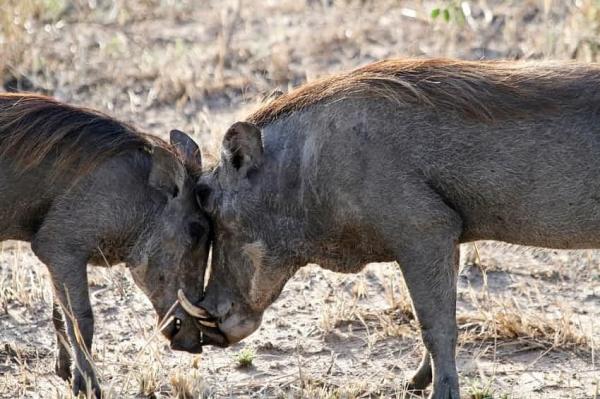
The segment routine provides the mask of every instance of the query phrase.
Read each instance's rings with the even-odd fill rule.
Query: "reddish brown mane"
[[[162,140],[140,133],[130,126],[94,110],[76,107],[61,103],[49,97],[31,94],[14,93],[16,94],[0,94],[0,158],[9,157],[24,170],[37,166],[50,155],[54,158],[52,174],[57,174],[68,168],[78,171],[77,176],[87,172],[104,160],[135,149],[150,149],[152,145],[167,146]]]
[[[393,59],[373,63],[350,72],[320,79],[304,85],[270,102],[251,115],[248,120],[258,125],[264,125],[282,116],[318,103],[350,97],[386,98],[404,107],[418,104],[443,112],[454,113],[466,118],[488,121],[509,117],[516,117],[541,111],[548,112],[567,104],[574,106],[576,102],[588,102],[594,100],[597,109],[599,100],[595,87],[600,87],[600,68],[595,65],[544,62],[540,63],[502,61],[464,61],[440,59],[426,60],[404,59]],[[587,90],[588,97],[581,96]]]

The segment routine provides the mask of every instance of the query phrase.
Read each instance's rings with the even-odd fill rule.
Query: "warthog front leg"
[[[431,355],[432,369],[432,376],[429,375],[429,361],[425,358],[413,380],[414,388],[423,389],[433,376],[433,390],[429,398],[436,399],[459,399],[459,386],[455,360],[455,350],[457,338],[456,311],[456,287],[458,252],[457,237],[433,235],[427,238],[422,237],[423,241],[419,243],[415,243],[417,251],[408,251],[399,259],[404,277],[412,299],[414,309],[421,328],[422,338],[426,348]]]
[[[410,294],[415,314],[420,326],[422,338],[426,351],[417,372],[407,386],[410,390],[423,391],[433,379],[433,389],[430,395],[432,399],[460,399],[459,384],[455,358],[455,350],[457,338],[456,309],[456,289],[459,239],[462,233],[462,221],[459,215],[453,210],[427,186],[404,184],[402,197],[386,198],[387,191],[381,193],[380,202],[372,214],[372,220],[378,224],[378,229],[388,246],[393,249]],[[393,207],[388,204],[400,204]]]
[[[54,294],[52,317],[56,332],[57,346],[58,353],[57,354],[55,366],[55,371],[59,377],[60,377],[64,380],[71,380],[71,365],[72,361],[69,347],[69,340],[67,336],[64,318],[60,305],[56,298],[56,294]]]
[[[66,328],[74,358],[72,386],[73,393],[76,397],[80,392],[86,393],[89,388],[93,390],[97,397],[100,397],[100,388],[91,361],[91,355],[94,324],[94,320],[89,297],[86,267],[82,266],[75,272],[65,275],[59,271],[51,272],[52,278],[65,319]]]
[[[76,254],[77,248],[73,245],[65,245],[55,241],[37,237],[32,243],[33,252],[47,265],[54,286],[55,300],[59,304],[66,330],[66,334],[73,354],[72,387],[73,395],[77,396],[80,392],[86,393],[90,388],[99,399],[101,395],[100,387],[91,362],[91,354],[94,324],[93,315],[89,297],[87,274],[87,254]],[[59,358],[60,368],[56,371],[64,374],[64,363],[62,363],[60,348],[61,343],[59,342]],[[58,320],[54,320],[60,342],[61,338]]]

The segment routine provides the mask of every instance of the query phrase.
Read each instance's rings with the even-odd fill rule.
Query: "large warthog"
[[[288,278],[309,261],[338,272],[357,272],[368,262],[398,261],[409,290],[427,352],[409,387],[423,390],[433,380],[432,398],[459,398],[459,384],[455,361],[457,326],[455,317],[457,270],[460,243],[478,240],[498,240],[512,243],[553,248],[600,248],[600,66],[552,63],[468,62],[445,60],[388,60],[302,86],[262,107],[245,122],[233,125],[225,135],[220,164],[202,178],[202,199],[214,222],[213,266],[204,299],[189,310],[217,317],[217,326],[210,331],[212,341],[223,345],[241,340],[258,328],[264,311],[277,297]]]
[[[126,262],[136,283],[148,296],[161,319],[170,311],[173,321],[162,323],[162,332],[171,342],[171,348],[192,352],[201,351],[201,336],[196,321],[176,305],[179,289],[197,300],[201,297],[204,277],[201,272],[207,259],[209,240],[209,222],[198,206],[195,197],[195,177],[201,166],[200,152],[191,138],[178,131],[171,132],[171,145],[156,138],[138,133],[133,128],[99,113],[66,105],[45,97],[17,94],[1,94],[0,99],[0,241],[10,239],[29,241],[33,251],[48,268],[54,288],[53,322],[56,328],[58,352],[56,371],[63,379],[72,379],[74,393],[90,388],[101,394],[90,360],[94,322],[88,291],[86,264],[107,265]]]

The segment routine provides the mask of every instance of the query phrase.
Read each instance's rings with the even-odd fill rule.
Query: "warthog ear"
[[[181,190],[185,182],[186,174],[185,168],[175,155],[168,150],[159,146],[154,146],[152,154],[152,166],[149,177],[149,184],[153,187],[164,192],[167,195],[172,198],[176,197]]]
[[[222,157],[224,162],[229,164],[241,174],[245,176],[249,170],[259,167],[261,165],[263,157],[263,150],[262,135],[260,129],[253,124],[245,122],[237,122],[230,127],[224,136]]]
[[[170,142],[171,144],[188,167],[195,173],[199,175],[202,169],[202,159],[200,150],[198,146],[190,136],[179,130],[174,129],[170,133]]]

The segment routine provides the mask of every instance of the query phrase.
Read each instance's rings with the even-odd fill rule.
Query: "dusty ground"
[[[306,0],[226,1],[120,0],[38,1],[0,0],[0,82],[6,90],[18,89],[46,92],[66,101],[101,109],[157,135],[176,127],[193,133],[206,152],[214,154],[224,129],[252,109],[264,94],[276,88],[284,90],[315,77],[389,56],[448,56],[464,58],[544,58],[596,60],[600,44],[600,6],[595,0],[551,1],[348,1]],[[96,320],[95,357],[108,397],[402,397],[402,383],[417,365],[421,347],[399,271],[394,264],[376,264],[357,275],[337,275],[311,265],[301,270],[266,314],[262,328],[249,339],[227,350],[207,349],[200,357],[172,352],[154,330],[155,317],[149,303],[132,282],[125,267],[89,269]],[[600,392],[600,362],[596,353],[600,345],[600,254],[593,251],[567,252],[532,250],[490,243],[478,243],[478,255],[472,244],[463,246],[459,309],[460,339],[459,362],[463,396],[477,398],[596,398]],[[45,269],[23,243],[4,242],[0,251],[0,398],[69,398],[69,389],[53,372],[54,338],[50,317],[50,293]],[[450,22],[430,17],[433,8],[450,6]],[[240,367],[240,353],[253,360],[250,367]]]

